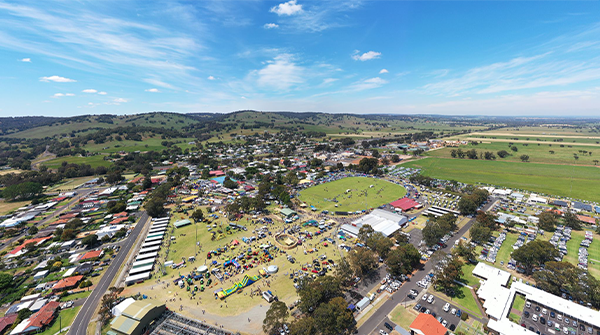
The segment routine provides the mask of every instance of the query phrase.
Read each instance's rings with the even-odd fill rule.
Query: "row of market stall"
[[[158,253],[161,247],[165,233],[166,233],[170,218],[168,217],[158,218],[152,219],[152,225],[145,240],[142,245],[125,281],[125,285],[129,285],[142,282],[150,278],[155,264],[158,257]]]

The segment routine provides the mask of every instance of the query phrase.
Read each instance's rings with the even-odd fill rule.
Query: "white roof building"
[[[364,225],[369,225],[377,232],[381,232],[385,237],[389,236],[406,225],[408,221],[408,218],[404,216],[380,209],[374,209],[371,213],[360,218],[352,222],[351,226],[355,227],[359,229]],[[347,225],[343,225],[341,229],[354,236],[354,231],[358,231],[355,229],[345,229]]]
[[[133,303],[135,302],[135,299],[131,298],[127,298],[120,303],[113,307],[111,311],[112,313],[115,317],[121,315],[123,311]]]

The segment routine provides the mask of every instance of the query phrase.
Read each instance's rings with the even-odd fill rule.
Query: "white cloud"
[[[275,13],[280,16],[285,15],[289,16],[298,14],[302,12],[303,11],[302,6],[302,5],[297,4],[297,0],[290,0],[290,1],[283,3],[280,4],[271,8],[269,12]]]
[[[31,58],[24,58],[19,61],[21,62],[26,62],[31,63]]]
[[[118,103],[124,103],[128,102],[128,100],[123,98],[115,98],[113,101],[113,102]]]
[[[53,76],[47,77],[42,77],[41,76],[40,81],[45,82],[51,82],[49,81],[60,83],[65,83],[76,82],[76,80],[71,79],[54,75]]]
[[[350,86],[350,91],[359,91],[377,88],[382,86],[388,83],[388,81],[383,79],[379,77],[373,77],[375,78],[371,78],[361,81],[357,82]]]
[[[381,54],[380,52],[370,51],[366,52],[361,55],[359,51],[357,50],[356,49],[352,56],[353,59],[356,60],[364,61],[376,59],[380,58]]]
[[[390,72],[386,69],[383,69],[379,71],[379,74],[385,74]]]
[[[266,29],[271,29],[278,28],[279,26],[278,24],[272,23],[268,23],[263,26]]]
[[[273,61],[269,61],[267,66],[260,70],[251,72],[258,76],[257,82],[261,86],[273,88],[279,90],[287,90],[293,86],[304,82],[302,75],[304,71],[303,67],[297,65],[293,62],[292,55],[288,54],[282,54],[275,57]]]
[[[85,89],[81,92],[86,93],[97,93],[98,91],[94,89]]]
[[[52,96],[55,98],[56,98],[68,96],[71,97],[76,95],[72,93],[57,93]]]
[[[206,79],[211,80],[215,80],[216,78],[215,77],[211,75],[212,76],[210,76]]]
[[[144,91],[149,92],[156,93],[161,92],[156,88],[150,88],[152,89],[147,89]]]
[[[338,80],[337,78],[325,78],[322,83],[322,85],[327,85],[332,83]]]
[[[97,93],[100,95],[107,95],[107,92],[102,91]]]
[[[175,89],[176,88],[172,85],[161,80],[154,78],[148,78],[143,80],[145,81],[145,82],[153,85],[165,88],[171,89]]]

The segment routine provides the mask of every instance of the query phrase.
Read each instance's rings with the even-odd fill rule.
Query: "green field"
[[[101,155],[97,155],[93,156],[86,157],[72,156],[67,156],[49,160],[43,163],[41,163],[51,169],[56,169],[60,167],[63,161],[66,161],[67,163],[82,164],[89,164],[93,168],[100,166],[108,167],[108,166],[112,165],[112,162],[104,160],[105,156]]]
[[[542,144],[538,145],[530,142],[526,147],[521,143],[512,144],[519,150],[515,153],[510,149],[509,142],[501,142],[485,143],[485,138],[481,144],[475,145],[470,144],[459,147],[464,151],[474,149],[479,153],[487,151],[493,152],[496,156],[498,161],[521,162],[520,156],[524,154],[529,156],[529,162],[536,163],[564,164],[569,165],[593,165],[597,164],[594,160],[600,160],[600,144],[598,147],[575,145],[565,145],[561,148],[559,144]],[[451,152],[454,148],[445,148],[437,150],[433,150],[427,153],[427,156],[443,158],[452,158]],[[511,155],[507,157],[503,158],[498,157],[496,153],[501,150],[507,150]],[[574,159],[574,154],[577,154],[578,159]]]
[[[405,196],[406,192],[405,188],[399,185],[383,180],[373,178],[359,177],[350,177],[339,180],[311,187],[300,192],[299,199],[308,205],[317,207],[319,211],[323,210],[338,211],[353,211],[362,210],[366,208],[374,208],[389,203]],[[350,192],[346,193],[347,190],[351,190]],[[332,200],[336,199],[337,203]]]
[[[555,195],[600,202],[600,168],[592,167],[509,162],[435,158],[431,157],[403,164],[407,167],[424,169],[422,173],[426,176],[448,180],[456,180],[462,182],[474,184],[481,183],[531,191],[544,194]]]
[[[90,152],[113,153],[122,151],[126,152],[145,151],[161,151],[168,148],[160,143],[166,140],[157,137],[148,137],[150,138],[145,138],[141,141],[126,140],[118,141],[114,140],[109,142],[97,144],[93,143],[90,143],[82,147],[84,149]],[[181,143],[173,144],[182,148],[183,149],[194,147],[194,145],[187,144],[195,139],[191,138],[177,138],[168,140],[171,142],[183,142]]]

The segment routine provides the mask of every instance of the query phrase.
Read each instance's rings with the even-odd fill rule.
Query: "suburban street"
[[[77,191],[77,195],[72,198],[67,204],[60,207],[53,213],[49,215],[35,224],[36,227],[40,227],[46,223],[59,215],[68,208],[79,201],[81,198],[85,197],[94,191],[103,189],[101,188],[91,188],[89,189],[81,189]],[[6,248],[11,247],[13,243],[26,235],[27,231],[25,230],[24,232],[12,238],[5,242],[0,251]]]
[[[118,276],[118,272],[126,259],[127,255],[139,236],[141,232],[149,220],[149,216],[144,211],[138,223],[127,239],[123,243],[120,250],[90,295],[86,300],[71,326],[67,335],[83,335],[87,333],[87,329],[95,315],[94,312],[101,302],[102,297],[108,289],[113,279]]]
[[[419,269],[412,276],[410,280],[406,282],[392,295],[390,299],[380,306],[374,314],[370,316],[358,330],[358,334],[363,335],[371,334],[381,323],[384,318],[399,304],[404,301],[411,289],[415,289],[421,293],[424,289],[417,286],[416,282],[420,280],[433,270],[433,262],[428,261]],[[447,248],[439,249],[449,254],[455,242],[463,236],[475,222],[475,218],[473,218],[462,227],[447,243]],[[483,210],[488,211],[495,201],[494,198],[485,205]]]

